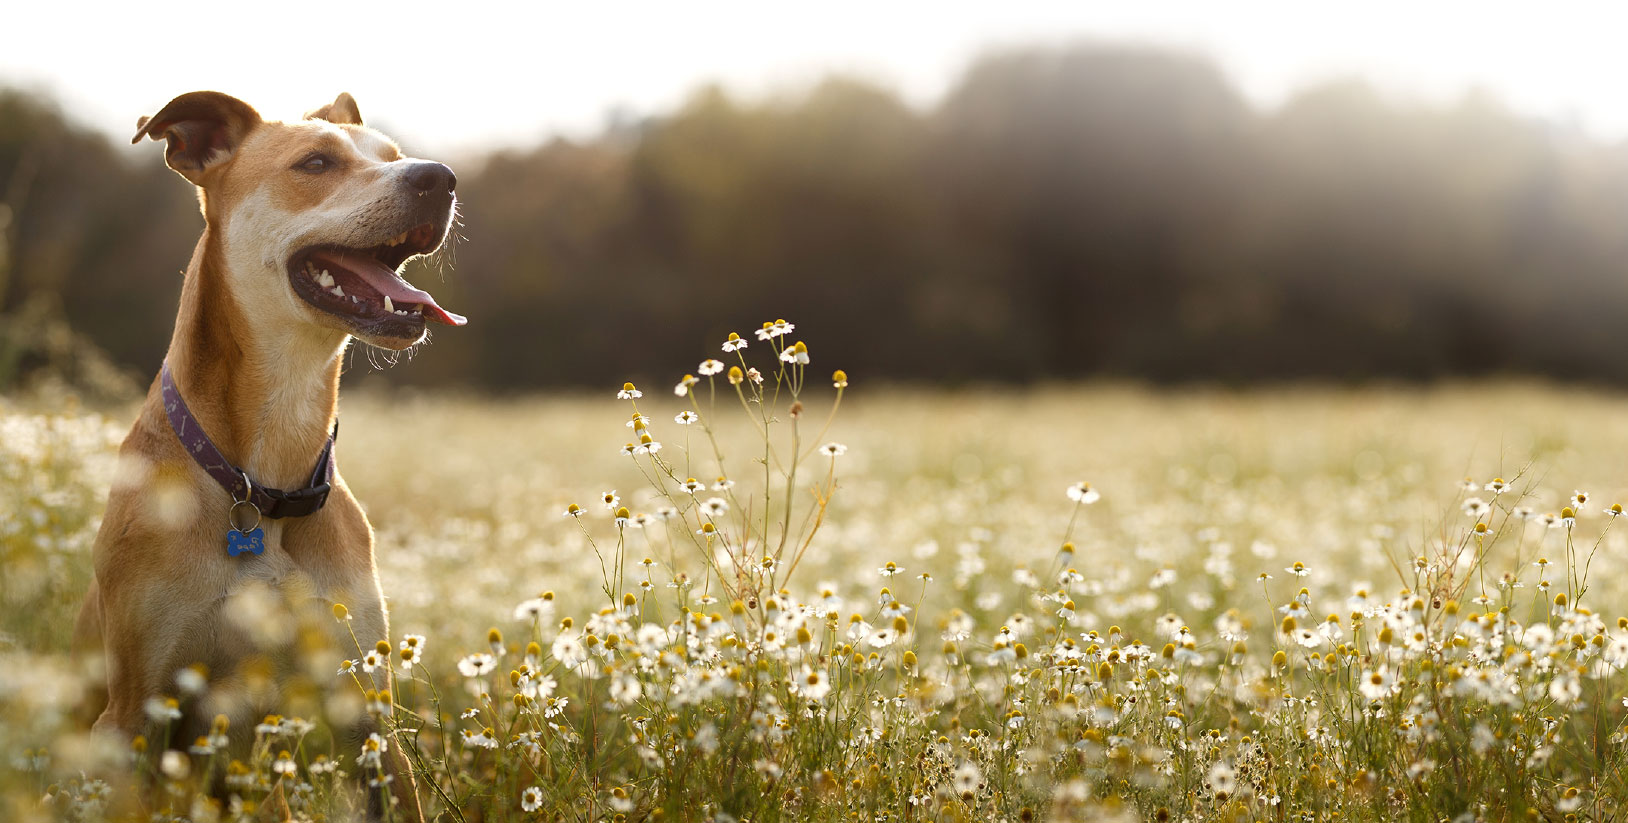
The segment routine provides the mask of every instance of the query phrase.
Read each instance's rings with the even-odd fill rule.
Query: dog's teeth
[[[383,301],[386,312],[395,312],[391,298],[389,296],[385,296]]]
[[[337,297],[343,298],[345,295],[343,291],[341,286],[335,284],[329,291]]]
[[[357,296],[353,295],[351,297],[351,301],[354,303],[359,303],[359,299]]]
[[[322,270],[317,277],[317,282],[325,288],[332,288],[335,283],[334,279],[330,274],[328,270]]]

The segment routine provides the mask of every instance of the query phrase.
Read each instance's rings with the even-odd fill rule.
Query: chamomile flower
[[[781,361],[798,365],[807,365],[810,361],[806,346],[803,342],[799,341],[794,344],[786,348],[780,353],[779,358]]]
[[[676,396],[682,397],[688,395],[690,388],[699,382],[699,378],[690,374],[685,374],[675,386],[673,391]]]
[[[1100,499],[1100,493],[1093,488],[1089,482],[1078,482],[1068,487],[1066,491],[1069,499],[1083,505],[1093,503]]]
[[[388,749],[388,741],[378,733],[371,733],[362,745],[362,750],[356,761],[357,765],[367,768],[378,769],[381,765],[382,756]]]
[[[1380,700],[1389,695],[1395,686],[1395,680],[1391,673],[1386,665],[1381,665],[1376,669],[1362,673],[1358,686],[1359,691],[1370,701]]]
[[[283,750],[273,763],[272,768],[273,773],[283,776],[290,776],[295,774],[297,770],[297,765],[290,752]]]
[[[1582,512],[1585,508],[1591,496],[1586,491],[1578,490],[1574,490],[1574,493],[1570,499],[1570,507],[1577,512]]]
[[[737,333],[731,332],[726,340],[723,344],[722,349],[725,353],[738,351],[747,347],[749,342],[745,339],[740,337]]]
[[[631,382],[627,382],[617,394],[617,399],[628,400],[640,398],[642,394]]]
[[[168,698],[154,697],[148,699],[145,704],[145,712],[152,721],[159,724],[164,724],[181,718],[182,714],[180,710],[179,703],[175,698]]]
[[[1485,515],[1489,511],[1490,507],[1484,500],[1478,497],[1469,497],[1460,504],[1465,515],[1475,518],[1479,518]]]
[[[628,705],[638,700],[642,694],[642,687],[640,681],[633,676],[624,674],[616,677],[611,682],[609,693],[611,700],[619,705]]]
[[[526,599],[515,607],[513,614],[515,620],[538,623],[550,623],[555,612],[555,608],[551,597],[546,595],[541,597]]]
[[[563,511],[563,516],[579,518],[586,512],[578,504],[572,503]]]
[[[719,497],[711,497],[700,504],[701,511],[708,517],[715,518],[727,513],[729,507],[727,501]]]
[[[792,691],[807,700],[815,702],[823,701],[831,690],[829,675],[824,669],[813,669],[805,665],[799,678],[791,684]]]
[[[1510,485],[1502,478],[1495,478],[1485,485],[1482,490],[1490,492],[1495,496],[1501,494],[1509,489]]]
[[[478,732],[473,732],[467,729],[462,730],[461,734],[464,745],[471,748],[497,749],[498,745],[495,735],[494,730],[488,727]]]
[[[706,489],[705,484],[692,477],[686,479],[680,486],[685,491],[692,495],[694,495],[701,491]]]
[[[725,368],[725,364],[718,360],[710,358],[701,362],[698,367],[699,374],[703,376],[713,376],[722,372]],[[741,346],[744,347],[744,340]]]
[[[847,449],[845,445],[834,442],[830,442],[820,447],[820,453],[830,457],[840,456],[846,453]]]
[[[176,686],[184,695],[197,695],[205,691],[208,686],[206,670],[199,663],[183,668],[176,673]],[[344,607],[340,606],[336,612]]]
[[[614,511],[620,504],[620,499],[615,489],[603,493],[601,499],[603,504],[607,510]]]
[[[878,574],[885,577],[890,577],[905,571],[905,568],[898,566],[894,561],[889,561],[883,567],[878,568]]]
[[[689,410],[685,410],[674,417],[675,423],[682,425],[690,425],[700,421],[700,416],[696,413]]]
[[[1605,514],[1613,518],[1621,516],[1624,512],[1624,509],[1621,503],[1615,503],[1603,510]]]
[[[529,675],[522,678],[520,689],[527,697],[538,700],[546,700],[552,697],[558,686],[557,680],[550,675]]]
[[[1285,568],[1285,571],[1297,577],[1305,577],[1309,575],[1309,570],[1301,561],[1297,561],[1290,567]]]
[[[535,786],[531,786],[523,790],[521,794],[521,805],[524,812],[535,812],[542,808],[543,800],[543,794],[541,789]]]
[[[460,673],[467,678],[479,677],[491,673],[496,667],[496,660],[493,655],[486,653],[475,653],[460,659],[458,666]]]
[[[720,475],[713,483],[711,488],[716,491],[726,491],[734,487],[735,482]]]
[[[900,633],[892,627],[885,627],[872,631],[865,639],[867,644],[876,648],[886,648],[891,646],[900,639]]]
[[[554,659],[559,662],[561,666],[567,669],[575,669],[587,661],[587,652],[586,648],[575,631],[567,630],[560,633],[551,646],[551,653]]]

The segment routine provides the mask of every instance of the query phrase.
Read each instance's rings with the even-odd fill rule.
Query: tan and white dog
[[[198,187],[206,225],[188,266],[166,365],[191,420],[244,480],[258,489],[295,489],[314,481],[334,426],[343,352],[352,338],[393,351],[423,340],[427,319],[455,326],[465,322],[396,274],[407,259],[434,251],[443,243],[455,213],[454,174],[442,164],[406,158],[391,140],[365,126],[349,94],[295,122],[267,121],[240,99],[208,91],[182,95],[139,123],[135,139],[165,140],[167,165]],[[261,517],[247,508],[181,437],[158,379],[121,449],[121,480],[114,486],[94,549],[94,578],[76,630],[79,646],[102,650],[108,698],[95,727],[129,736],[142,733],[171,698],[186,713],[170,745],[183,750],[220,714],[228,716],[234,737],[250,736],[262,713],[288,698],[288,682],[311,667],[299,658],[311,645],[301,620],[324,613],[331,650],[366,651],[389,637],[370,524],[341,477],[332,473],[325,504],[310,513],[263,521],[263,552],[228,555],[227,533]],[[389,776],[398,817],[422,818],[414,785],[393,740],[381,765]],[[346,755],[355,755],[374,725],[359,711],[340,737]],[[375,689],[388,690],[388,664],[373,674]],[[330,615],[335,602],[349,607],[348,625]]]

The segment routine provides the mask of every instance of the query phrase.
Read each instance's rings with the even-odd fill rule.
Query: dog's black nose
[[[420,192],[429,192],[440,191],[451,192],[455,189],[456,177],[452,170],[444,164],[432,162],[420,162],[411,166],[406,173],[406,179],[409,185]]]

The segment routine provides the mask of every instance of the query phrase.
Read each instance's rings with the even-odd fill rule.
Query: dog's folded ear
[[[196,185],[201,185],[206,171],[228,159],[247,134],[262,122],[260,115],[247,103],[225,94],[211,91],[200,91],[182,95],[173,99],[154,115],[137,119],[138,130],[131,143],[139,143],[143,137],[167,141],[166,162],[168,166]]]
[[[364,125],[355,99],[348,93],[342,91],[333,102],[310,112],[305,115],[306,119],[318,119],[337,124]]]

